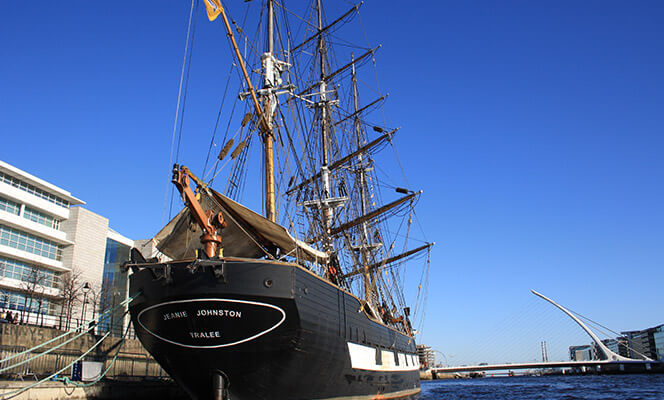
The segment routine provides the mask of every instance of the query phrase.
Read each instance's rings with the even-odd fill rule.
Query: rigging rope
[[[328,141],[329,155],[332,160],[345,153],[352,144],[344,140],[353,127],[347,123],[334,125],[334,123],[352,115],[353,102],[347,99],[351,97],[350,88],[344,83],[351,71],[347,68],[336,69],[349,49],[357,48],[368,49],[372,47],[356,46],[336,36],[336,30],[344,26],[355,14],[341,20],[330,29],[320,33],[317,25],[310,22],[316,19],[317,10],[314,2],[306,9],[311,20],[288,18],[292,12],[280,2],[274,2],[281,12],[275,13],[276,34],[274,56],[288,63],[282,72],[283,86],[292,84],[300,88],[308,87],[314,82],[319,82],[321,72],[318,57],[322,55],[325,59],[323,68],[328,74],[334,70],[334,76],[329,79],[327,100],[335,104],[327,106],[326,121],[330,126]],[[320,171],[322,145],[318,125],[321,121],[321,108],[305,109],[317,101],[315,92],[300,96],[290,96],[284,101],[277,104],[277,116],[285,130],[285,136],[281,129],[275,131],[275,160],[283,167],[275,178],[276,188],[283,188],[289,178],[298,177],[305,179]],[[227,112],[231,105],[226,100],[229,92],[235,90],[229,86],[234,69],[239,76],[240,72],[236,64],[231,66],[209,145],[202,177],[211,184],[222,170],[229,175],[225,194],[236,201],[245,188],[248,173],[247,160],[257,154],[256,146],[250,150],[249,140],[256,136],[250,126],[246,135],[246,145],[235,158],[213,161],[215,143],[222,114],[228,121],[222,147],[230,136],[244,138],[246,133],[243,129],[233,130],[230,125],[237,122],[235,116],[243,107],[237,107],[238,99],[234,102],[229,116]],[[324,225],[321,210],[297,207],[303,201],[312,200],[323,195],[323,186],[320,179],[316,179],[307,188],[293,192],[290,203],[279,202],[280,219],[303,237],[316,237]],[[353,162],[330,172],[335,182],[328,196],[349,196],[348,206],[334,213],[333,224],[341,223],[359,212],[357,206],[360,195]],[[368,223],[370,229],[368,242],[373,243],[370,235],[380,235],[380,242],[391,243],[389,254],[393,249],[396,242],[399,248],[404,237],[399,233],[405,220],[401,220],[396,236],[389,229],[398,223],[386,221],[388,217],[406,215],[413,205],[403,206],[395,209]],[[390,302],[405,303],[404,294],[392,291],[405,281],[406,275],[398,270],[406,260],[413,260],[414,256],[385,266],[385,280],[379,274],[378,283],[381,297],[390,298]],[[254,45],[267,39],[261,29],[266,8],[260,7],[259,25],[252,41],[248,40],[250,35],[233,20],[232,25],[240,38],[245,40],[245,53],[243,57],[249,65],[261,66],[260,53]],[[359,264],[358,260],[349,260],[356,255],[351,248],[359,238],[357,230],[350,230],[332,239],[339,259],[346,266]],[[390,175],[377,168],[368,175],[367,196],[369,209],[376,208],[375,204],[383,204],[379,178],[389,180],[399,173]],[[178,107],[173,131],[171,157],[178,157],[181,142],[183,117],[178,114],[182,112]],[[187,94],[187,84],[190,68],[185,71],[188,53],[191,62],[190,48],[186,47],[180,86],[180,95],[185,97],[181,106],[179,96],[178,106],[184,108]],[[312,35],[324,36],[322,50],[314,40],[298,48],[294,54],[289,49]],[[363,110],[358,116],[366,140],[368,123],[360,118],[375,111],[376,105]],[[356,62],[356,68],[371,61],[376,75],[377,92],[380,97],[375,58],[369,57]],[[374,166],[371,155],[384,149],[388,142],[367,151],[365,160]],[[429,259],[420,274],[407,275],[411,280],[428,276]],[[410,241],[412,220],[410,220],[403,244],[404,250]],[[177,144],[177,153],[174,153],[178,118],[181,124]],[[243,232],[268,255],[268,251],[247,232]],[[380,251],[370,251],[373,262],[379,262]],[[394,152],[404,180],[408,183],[395,148]],[[257,80],[257,70],[249,70],[251,81]],[[357,15],[368,43],[366,31],[358,9]],[[417,298],[422,298],[423,287],[421,279]],[[195,32],[195,23],[190,14],[190,31],[193,22],[192,37]],[[240,75],[240,90],[246,89],[246,84]],[[279,29],[284,27],[289,28],[292,23],[300,35],[292,29]],[[412,213],[421,229],[420,222],[416,214]],[[290,113],[282,108],[284,104],[290,109]],[[335,53],[334,44],[341,44]],[[246,113],[248,106],[245,101],[244,108]],[[377,126],[389,126],[384,122]],[[371,87],[360,79],[361,84]],[[384,111],[381,119],[386,120]],[[190,42],[188,31],[187,46]]]
[[[206,177],[206,173],[208,164],[212,150],[215,144],[215,139],[220,119],[227,95],[228,90],[232,75],[234,65],[231,65],[224,91],[222,96],[222,100],[219,109],[213,133],[208,150],[203,170],[203,179],[207,178]],[[225,136],[223,142],[222,140],[222,145],[226,143],[226,138]],[[215,169],[216,167],[217,161],[215,164]]]
[[[196,29],[197,14],[195,14],[193,20],[193,25],[191,37],[191,41],[189,54],[189,58],[187,64],[187,71],[186,75],[184,91],[184,95],[182,101],[182,112],[180,118],[180,122],[178,136],[178,141],[177,145],[175,162],[178,163],[180,151],[185,112],[188,89],[189,79],[191,70],[191,66],[193,50],[194,40]],[[171,197],[169,211],[169,220],[172,214],[172,209],[174,194],[175,192],[171,186]]]
[[[184,52],[178,94],[178,98],[177,102],[172,135],[171,148],[169,162],[169,169],[173,164],[173,153],[175,146],[175,138],[179,116],[183,83],[185,72],[185,68],[187,56],[189,53],[190,38],[193,16],[196,0],[192,0],[191,5]],[[172,206],[172,185],[169,178],[167,182],[162,220],[162,225],[165,224],[169,192],[171,195],[170,207],[168,213],[170,217]],[[178,148],[179,150],[179,143]]]

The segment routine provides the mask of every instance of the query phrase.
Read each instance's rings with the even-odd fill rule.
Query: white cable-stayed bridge
[[[531,290],[532,293],[550,303],[562,311],[584,330],[595,344],[596,356],[591,360],[549,361],[544,357],[542,362],[505,363],[483,363],[476,365],[448,366],[428,368],[433,376],[449,373],[472,372],[504,370],[524,370],[562,368],[571,368],[575,370],[589,370],[601,373],[631,373],[664,372],[664,362],[654,360],[631,349],[634,352],[642,356],[642,359],[631,358],[618,354],[607,347],[599,337],[583,322],[569,310],[538,292]]]

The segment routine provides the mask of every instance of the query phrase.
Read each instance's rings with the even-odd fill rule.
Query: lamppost
[[[92,289],[89,283],[85,281],[84,287],[83,285],[82,290],[84,294],[83,302],[81,316],[81,322],[83,323],[85,319],[85,313],[87,301],[87,296],[91,289]]]

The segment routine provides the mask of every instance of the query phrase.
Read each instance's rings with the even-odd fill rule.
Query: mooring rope
[[[73,381],[68,377],[58,378],[57,380],[65,383],[66,384],[72,384],[78,387],[86,387],[91,386],[95,384],[101,380],[108,372],[114,364],[118,357],[121,349],[125,343],[131,324],[130,322],[127,327],[120,341],[113,358],[107,367],[101,375],[93,381],[86,383],[81,383]]]
[[[46,345],[54,342],[80,330],[86,325],[90,325],[90,321],[79,325],[65,333],[29,349],[0,360],[0,364],[29,353]],[[123,307],[135,299],[140,293],[125,300],[114,307],[101,314],[97,319],[93,320],[93,322],[98,322],[104,319],[118,308]],[[4,371],[22,364],[21,363],[0,369],[0,372]],[[51,350],[55,349],[71,341],[70,340],[55,347]],[[87,327],[89,328],[84,333],[88,333],[95,325]],[[75,336],[78,337],[83,334]],[[47,352],[41,353],[46,354]]]
[[[55,377],[81,360],[101,344],[111,333],[111,330],[102,336],[99,340],[80,356],[73,361],[54,373],[34,383],[22,388],[2,394],[1,400],[7,400],[15,397]],[[98,382],[106,375],[117,359],[120,351],[126,340],[131,324],[128,324],[127,328],[124,333],[119,343],[119,345],[111,362],[101,375],[95,381],[84,384],[80,384],[73,382],[67,377],[54,380],[71,383],[77,386],[90,386]],[[14,368],[36,358],[43,356],[51,351],[64,345],[81,336],[96,326],[92,324],[86,331],[64,342],[59,345],[44,352],[39,355],[0,370],[1,371],[8,369]],[[36,349],[74,332],[86,324],[82,324],[66,333],[32,348],[2,360],[0,362],[12,359]],[[106,314],[109,314],[119,307],[122,307],[132,301],[142,293],[138,292],[135,296],[131,297],[120,303],[115,307],[105,312],[92,322],[97,323],[106,318]],[[125,311],[123,316],[129,312]]]
[[[51,379],[64,371],[69,368],[82,359],[99,345],[104,340],[112,333],[109,331],[99,340],[85,352],[77,358],[72,362],[56,372],[45,378],[23,388],[13,391],[7,393],[3,393],[2,399],[5,400],[10,399]]]

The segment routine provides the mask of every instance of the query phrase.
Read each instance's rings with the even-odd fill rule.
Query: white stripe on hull
[[[400,353],[368,346],[347,342],[351,361],[351,365],[353,369],[390,372],[403,371],[414,371],[419,369],[419,360],[417,356],[413,354]],[[380,351],[380,357],[378,357],[377,351]]]

